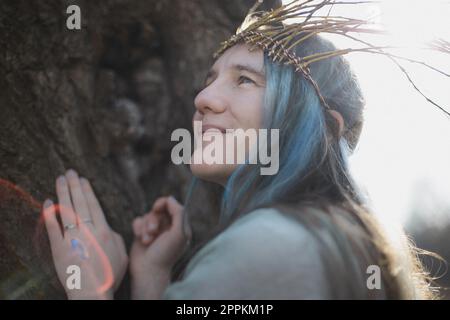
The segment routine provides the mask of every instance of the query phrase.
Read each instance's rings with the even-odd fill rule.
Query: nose
[[[228,105],[228,101],[225,92],[224,88],[220,89],[220,83],[219,85],[217,80],[216,80],[196,95],[194,102],[195,107],[200,114],[205,114],[209,112],[216,113],[221,113],[225,111]]]

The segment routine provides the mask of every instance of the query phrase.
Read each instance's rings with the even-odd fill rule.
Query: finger
[[[104,215],[103,211],[90,183],[87,179],[81,177],[81,185],[88,205],[90,214],[93,221],[95,227],[109,227]]]
[[[167,215],[167,205],[169,197],[159,197],[155,202],[152,209],[158,219],[158,226],[157,226],[159,231],[164,230],[170,227],[171,223],[171,219],[170,215]]]
[[[156,235],[147,233],[148,232],[143,232],[140,238],[142,244],[145,246],[149,245],[156,237]]]
[[[133,232],[136,237],[141,236],[143,224],[144,218],[142,217],[137,217],[133,220],[132,225]]]
[[[183,231],[183,235],[190,239],[192,235],[191,229],[190,229],[185,220],[184,209],[184,207],[172,196],[171,195],[168,199],[167,204],[167,208],[170,215],[172,219],[172,226],[176,231],[176,229],[181,230]]]
[[[56,181],[56,191],[58,199],[60,215],[61,215],[61,220],[64,227],[68,225],[76,225],[76,217],[71,202],[68,184],[65,176],[60,176]]]
[[[144,233],[141,238],[141,243],[144,245],[149,245],[155,237],[152,235],[150,235],[146,233]]]
[[[59,224],[56,218],[56,209],[52,201],[48,199],[44,201],[42,214],[44,219],[51,246],[53,246],[62,241],[63,241],[63,235]]]
[[[159,197],[154,203],[152,209],[152,211],[158,211],[156,212],[164,211],[167,204],[167,201],[168,197]]]
[[[88,205],[85,196],[81,187],[80,180],[77,172],[71,169],[66,172],[66,176],[68,183],[72,201],[75,212],[79,222],[87,220],[91,220],[91,214],[90,216]]]
[[[146,245],[150,244],[152,240],[156,238],[159,231],[160,231],[159,224],[160,226],[160,221],[158,221],[160,214],[158,214],[152,211],[152,212],[144,216],[141,223],[142,223],[141,230],[140,238],[142,245]]]
[[[169,196],[167,200],[167,211],[172,219],[172,223],[177,226],[181,226],[182,221],[182,217],[183,207],[173,196]]]
[[[154,233],[158,231],[158,229],[160,222],[160,214],[159,214],[155,212],[152,212],[146,216],[145,219],[145,225],[144,225],[146,233]]]

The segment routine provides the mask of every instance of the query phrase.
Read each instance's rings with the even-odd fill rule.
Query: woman
[[[207,76],[204,89],[196,96],[194,121],[202,121],[205,130],[211,128],[211,135],[224,134],[224,129],[279,129],[279,171],[273,175],[260,175],[261,164],[191,164],[191,170],[196,179],[193,188],[207,180],[224,186],[219,223],[207,239],[195,246],[190,244],[192,233],[185,218],[188,211],[172,197],[162,197],[155,202],[150,213],[133,221],[133,229],[136,237],[129,256],[129,264],[132,281],[132,297],[136,299],[407,299],[433,297],[413,250],[406,245],[399,254],[376,222],[352,178],[346,161],[357,144],[362,127],[363,99],[357,81],[345,60],[340,55],[311,64],[310,74],[314,82],[295,72],[294,66],[274,62],[265,50],[253,48],[241,40],[227,48],[215,62]],[[122,238],[108,226],[100,206],[88,181],[71,170],[57,179],[56,187],[64,233],[55,218],[56,207],[48,199],[44,204],[44,215],[58,275],[70,298],[112,298],[126,271],[128,259]],[[312,36],[295,47],[297,57],[335,50],[333,45],[319,36]],[[68,289],[66,268],[75,264],[81,268],[81,289]]]

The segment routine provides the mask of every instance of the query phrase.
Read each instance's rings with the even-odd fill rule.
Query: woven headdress
[[[447,77],[450,75],[429,65],[424,62],[388,53],[389,46],[375,46],[357,36],[361,34],[383,35],[387,33],[369,21],[339,16],[334,16],[330,14],[334,6],[343,5],[355,5],[367,3],[376,3],[376,1],[353,1],[325,0],[297,0],[268,11],[255,11],[264,0],[258,0],[248,13],[243,22],[232,37],[221,43],[220,48],[213,54],[216,60],[224,51],[238,43],[244,42],[250,46],[250,50],[257,48],[264,50],[273,61],[293,66],[296,72],[300,72],[313,86],[316,91],[323,106],[328,109],[330,108],[321,94],[320,89],[312,77],[309,66],[313,63],[325,59],[343,55],[353,52],[363,52],[374,54],[384,55],[397,65],[418,92],[431,103],[450,116],[449,112],[425,95],[416,85],[400,62],[402,60],[419,63]],[[322,33],[327,33],[342,36],[362,45],[364,47],[339,49],[327,52],[320,52],[300,57],[295,54],[294,48],[311,37]],[[450,42],[440,39],[429,44],[430,49],[450,53]],[[323,9],[328,10],[328,14],[322,15],[317,14]],[[295,19],[296,23],[286,23],[288,19]]]

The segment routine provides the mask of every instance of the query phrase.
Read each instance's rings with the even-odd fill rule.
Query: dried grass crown
[[[425,95],[416,85],[399,61],[406,61],[418,63],[449,78],[449,74],[435,68],[424,62],[393,54],[387,50],[394,47],[374,45],[358,36],[362,34],[383,35],[387,33],[368,20],[363,20],[340,16],[334,16],[330,14],[334,6],[343,5],[358,5],[368,3],[377,3],[377,1],[349,1],[327,0],[297,0],[268,11],[255,11],[264,0],[258,0],[250,10],[235,34],[221,44],[219,48],[214,54],[215,60],[229,48],[240,42],[244,42],[250,46],[250,51],[260,47],[275,62],[294,66],[296,72],[300,72],[313,86],[317,93],[323,107],[331,109],[321,94],[318,85],[311,76],[309,67],[312,63],[329,58],[344,55],[353,52],[364,52],[386,56],[406,75],[408,80],[419,93],[429,102],[449,116],[449,112]],[[310,38],[321,33],[333,34],[353,40],[359,47],[340,49],[324,52],[319,52],[306,56],[297,56],[293,48]],[[441,39],[430,44],[429,48],[440,52],[450,53],[450,48],[447,41]],[[328,10],[328,14],[320,15],[323,9]],[[290,23],[286,20],[295,18],[295,22]]]

